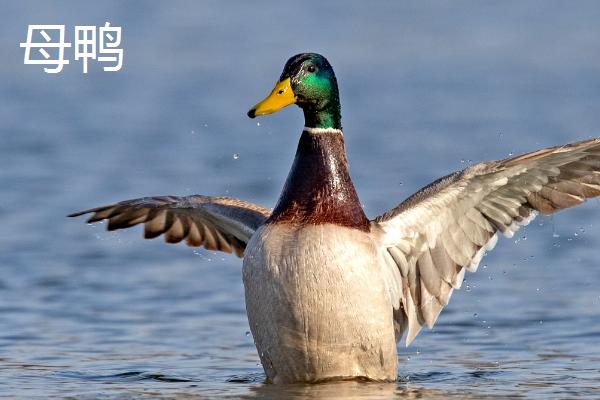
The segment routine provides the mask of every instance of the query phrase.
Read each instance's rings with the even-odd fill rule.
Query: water
[[[287,57],[301,51],[321,51],[331,60],[339,79],[351,170],[368,215],[375,217],[433,179],[474,162],[600,135],[600,24],[600,6],[594,2],[514,2],[488,3],[470,2],[342,4],[318,2],[225,5],[220,2],[68,2],[24,2],[2,3],[0,90],[0,397],[127,398],[245,397],[454,398],[520,397],[537,398],[600,397],[600,267],[597,262],[600,232],[600,209],[598,200],[549,218],[539,218],[511,240],[503,240],[475,274],[466,275],[468,290],[457,291],[433,331],[423,331],[410,348],[400,347],[400,381],[395,384],[346,383],[281,387],[266,385],[245,317],[240,261],[232,256],[141,239],[140,228],[114,233],[64,217],[68,212],[125,199],[158,194],[226,194],[273,207],[290,165],[303,121],[299,109],[291,108],[255,123],[244,112],[271,89]],[[124,29],[125,66],[121,73],[104,73],[93,60],[87,77],[70,53],[71,64],[58,76],[45,75],[39,66],[23,66],[21,48],[28,24],[63,23],[72,29],[74,25],[102,25],[107,21]]]

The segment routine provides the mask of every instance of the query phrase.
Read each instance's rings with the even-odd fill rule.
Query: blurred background
[[[340,85],[344,129],[352,175],[368,216],[375,217],[436,178],[473,163],[600,135],[600,4],[596,2],[527,1],[335,2],[104,1],[100,2],[3,1],[0,29],[0,378],[1,396],[16,397],[257,397],[385,397],[399,395],[428,398],[510,396],[546,397],[590,397],[600,391],[600,208],[597,200],[549,218],[539,218],[510,240],[503,240],[455,295],[432,332],[424,330],[410,348],[400,347],[400,383],[383,385],[323,385],[280,389],[266,384],[246,322],[239,258],[143,239],[140,227],[115,233],[64,216],[74,211],[147,195],[227,195],[273,207],[287,175],[304,119],[296,106],[257,120],[247,119],[246,111],[270,91],[289,56],[308,51],[323,53],[333,65]],[[23,65],[24,43],[30,24],[65,24],[67,41],[73,42],[75,25],[105,25],[122,27],[123,68],[118,72],[107,72],[93,59],[85,75],[71,48],[64,55],[71,62],[58,74],[45,74],[41,65]]]

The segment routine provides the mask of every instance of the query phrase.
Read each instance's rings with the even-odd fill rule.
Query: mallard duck
[[[396,343],[405,335],[408,346],[425,324],[431,329],[454,289],[460,288],[465,271],[475,271],[485,253],[494,247],[499,233],[509,237],[522,225],[529,223],[538,213],[549,214],[581,203],[600,194],[600,138],[541,150],[503,160],[480,163],[446,176],[426,186],[391,210],[373,219],[365,215],[350,175],[345,149],[337,82],[333,69],[324,56],[305,52],[289,58],[273,92],[248,112],[250,118],[273,113],[291,104],[297,104],[304,112],[305,123],[292,167],[278,202],[273,210],[233,198],[196,195],[139,198],[75,213],[70,216],[93,213],[88,222],[108,220],[108,231],[143,224],[146,239],[164,234],[166,242],[175,243],[186,240],[188,245],[234,253],[243,259],[243,277],[247,313],[250,327],[266,376],[273,383],[311,382],[356,379],[392,381],[397,378],[398,361]]]

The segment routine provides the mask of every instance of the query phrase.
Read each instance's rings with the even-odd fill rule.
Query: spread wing
[[[400,336],[408,328],[406,344],[410,344],[425,323],[432,328],[443,307],[447,304],[454,288],[460,288],[466,270],[475,271],[485,252],[492,249],[496,243],[498,231],[510,238],[521,225],[529,223],[538,212],[548,214],[580,204],[588,198],[600,195],[600,137],[592,140],[537,151],[512,158],[478,164],[440,179],[424,188],[390,211],[378,217],[372,222],[374,230],[379,232],[386,265],[386,280],[394,307],[397,332]]]
[[[202,246],[209,250],[218,250],[230,253],[235,252],[237,256],[242,257],[247,243],[257,228],[262,225],[271,213],[268,209],[236,199],[225,197],[214,197],[199,195],[182,197],[171,196],[149,197],[123,201],[115,204],[91,209],[71,214],[69,217],[75,217],[90,213],[94,213],[86,222],[91,223],[108,219],[108,231],[121,229],[144,223],[144,238],[151,239],[163,234],[167,243],[176,243],[185,239],[189,246]]]

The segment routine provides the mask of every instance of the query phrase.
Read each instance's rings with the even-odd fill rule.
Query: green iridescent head
[[[309,127],[341,129],[341,116],[338,87],[334,72],[326,58],[319,54],[313,53],[302,53],[290,58],[287,62],[277,84],[269,96],[252,108],[247,114],[251,118],[260,115],[270,114],[290,104],[296,104],[303,109],[305,118],[305,126]]]

